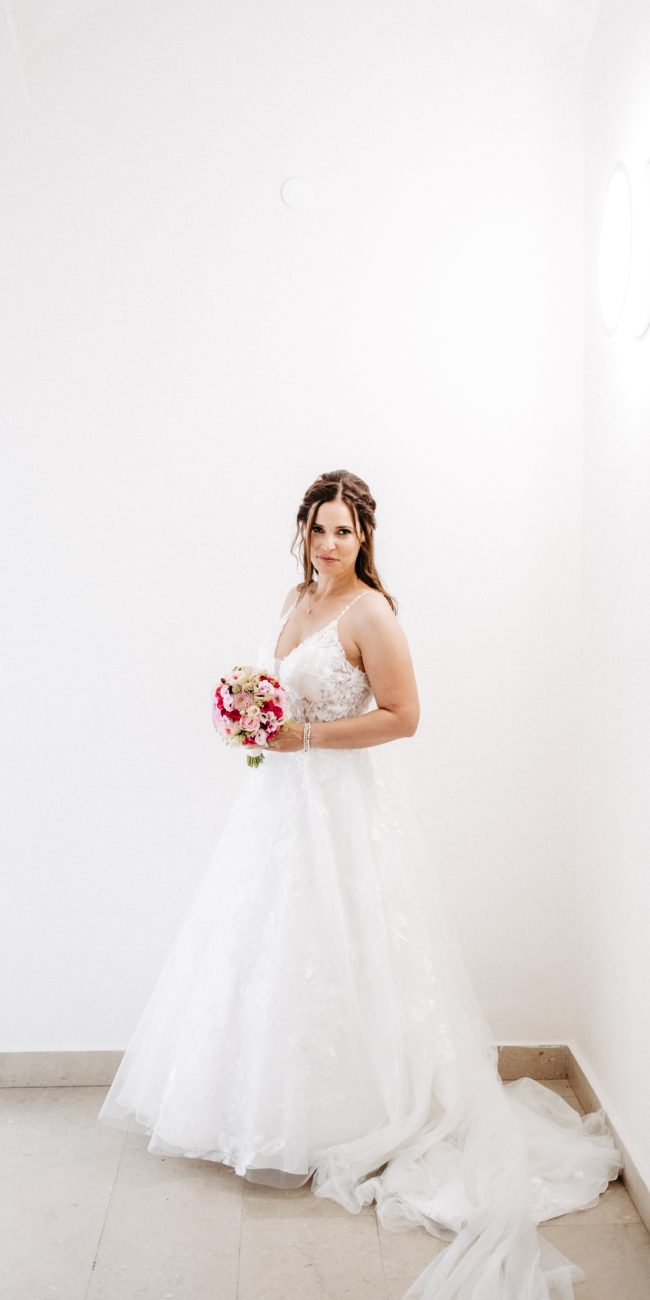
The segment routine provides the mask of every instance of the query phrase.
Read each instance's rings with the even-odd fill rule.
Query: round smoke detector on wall
[[[313,206],[314,200],[313,188],[308,180],[298,177],[286,179],[281,188],[281,197],[287,206],[295,210],[305,210]]]
[[[605,200],[601,229],[599,265],[599,287],[601,314],[605,329],[612,333],[619,323],[625,303],[629,283],[632,241],[632,200],[630,182],[626,168],[619,162],[612,173]]]

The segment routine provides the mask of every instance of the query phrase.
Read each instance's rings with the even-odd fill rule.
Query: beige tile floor
[[[415,1277],[444,1245],[420,1227],[403,1234],[387,1233],[377,1221],[373,1204],[356,1216],[303,1188],[281,1191],[249,1183],[221,1165],[197,1160],[161,1158],[146,1152],[147,1136],[110,1129],[96,1120],[106,1087],[0,1088],[3,1202],[0,1283],[1,1300],[399,1300]],[[576,1300],[650,1300],[650,1238],[620,1181],[611,1184],[594,1209],[566,1215],[541,1227],[545,1235],[586,1270],[587,1282],[576,1287]],[[547,1084],[580,1110],[577,1100],[565,1081]]]

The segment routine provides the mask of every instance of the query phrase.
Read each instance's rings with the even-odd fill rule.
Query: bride
[[[465,970],[459,947],[408,792],[378,747],[415,732],[419,719],[418,693],[407,640],[374,565],[375,502],[365,481],[341,469],[321,476],[307,489],[296,518],[303,579],[285,600],[281,618],[259,649],[256,667],[275,672],[288,695],[291,721],[270,743],[263,764],[246,775],[98,1116],[108,1124],[150,1134],[149,1152],[219,1161],[250,1181],[283,1187],[305,1184],[355,1214],[372,1201],[385,1228],[400,1232],[418,1225],[448,1243],[405,1294],[423,1300],[570,1300],[584,1273],[539,1234],[537,1223],[594,1204],[623,1165],[601,1110],[582,1118],[560,1097],[529,1077],[502,1084],[490,1030]]]

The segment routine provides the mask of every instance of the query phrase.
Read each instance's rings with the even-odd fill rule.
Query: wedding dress
[[[557,1095],[529,1077],[502,1084],[490,1031],[467,975],[417,818],[383,760],[380,747],[267,754],[258,770],[246,770],[206,871],[195,889],[167,958],[98,1115],[102,1122],[150,1134],[149,1152],[218,1161],[251,1181],[286,1187],[311,1182],[312,1193],[333,1199],[353,1214],[372,1201],[385,1228],[400,1232],[418,1225],[448,1243],[405,1293],[409,1300],[570,1300],[584,1273],[538,1233],[537,1223],[594,1204],[623,1165],[602,1111],[582,1117]],[[293,718],[325,721],[360,714],[372,706],[370,680],[346,658],[337,629],[349,606],[278,661],[274,651],[289,610],[260,649],[256,667],[274,668],[289,696]]]

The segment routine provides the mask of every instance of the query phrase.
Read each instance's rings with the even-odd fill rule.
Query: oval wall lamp
[[[608,333],[613,333],[620,321],[627,294],[631,258],[632,236],[632,197],[628,173],[622,163],[618,163],[611,176],[605,200],[601,229],[599,261],[599,290],[602,321]]]
[[[650,327],[650,165],[645,161],[627,168],[622,162],[618,162],[610,178],[604,205],[601,230],[599,260],[599,291],[601,315],[606,332],[611,335],[621,325],[626,332],[640,340]]]
[[[638,339],[644,336],[650,325],[650,166],[646,160],[630,169],[630,179],[632,195],[632,245],[628,294],[629,298],[629,312],[626,304],[625,314],[634,337]]]

